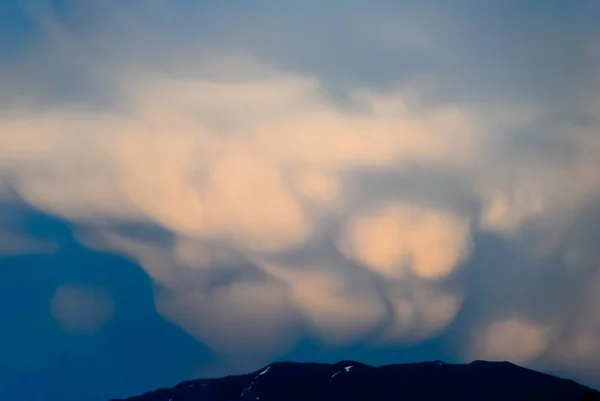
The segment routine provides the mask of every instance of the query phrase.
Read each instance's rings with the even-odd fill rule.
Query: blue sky
[[[599,5],[593,1],[315,1],[293,2],[148,1],[0,0],[0,397],[4,400],[96,400],[131,395],[194,377],[246,372],[276,360],[358,360],[373,364],[439,359],[457,363],[478,359],[502,359],[600,386],[600,317],[596,306],[600,301],[600,96]]]

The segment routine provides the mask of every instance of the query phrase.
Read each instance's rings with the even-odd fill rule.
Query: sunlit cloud
[[[442,211],[428,210],[420,206],[399,204],[390,206],[382,205],[376,208],[375,215],[360,217],[350,223],[344,238],[341,242],[342,252],[371,268],[383,275],[391,278],[403,276],[410,273],[419,277],[430,278],[443,277],[449,275],[453,269],[467,258],[471,245],[469,230],[469,222],[462,218],[453,216]]]

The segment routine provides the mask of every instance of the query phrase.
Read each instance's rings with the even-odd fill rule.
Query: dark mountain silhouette
[[[301,363],[284,362],[274,363],[258,371],[249,374],[215,379],[202,379],[184,382],[170,389],[162,389],[127,399],[127,401],[306,401],[377,401],[390,400],[407,401],[428,400],[443,401],[447,400],[458,401],[600,401],[600,392],[574,382],[531,370],[506,362],[494,362],[476,361],[469,364],[447,364],[440,361],[374,367],[351,361],[343,361],[335,364]]]

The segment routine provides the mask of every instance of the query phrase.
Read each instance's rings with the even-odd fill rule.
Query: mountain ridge
[[[123,399],[113,399],[109,401],[285,401],[307,400],[322,401],[342,400],[347,401],[380,400],[435,400],[472,401],[484,399],[488,401],[527,400],[545,400],[600,401],[600,392],[570,379],[561,378],[533,370],[505,361],[485,361],[477,360],[467,364],[450,364],[439,360],[422,362],[373,366],[350,360],[343,360],[332,364],[304,362],[275,362],[253,372],[216,378],[188,380],[169,388],[162,388],[139,395]]]

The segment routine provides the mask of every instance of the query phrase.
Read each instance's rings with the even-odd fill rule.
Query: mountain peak
[[[194,400],[213,401],[304,401],[308,400],[319,401],[343,400],[349,401],[384,400],[392,398],[405,400],[472,401],[484,399],[488,401],[523,400],[560,401],[564,400],[583,401],[600,401],[600,393],[570,380],[563,379],[524,368],[506,361],[494,362],[477,360],[467,364],[447,364],[442,361],[388,365],[376,367],[349,360],[343,360],[333,364],[289,362],[275,362],[249,374],[206,380],[201,379],[182,383],[170,389],[163,389],[127,399],[127,401],[190,401]]]

